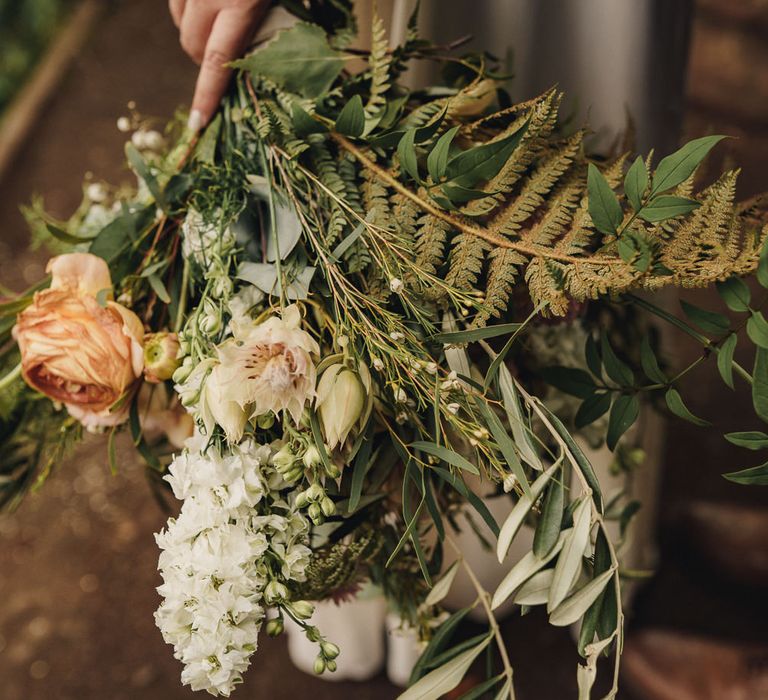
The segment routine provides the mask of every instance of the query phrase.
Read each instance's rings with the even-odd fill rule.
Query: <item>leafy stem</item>
[[[451,537],[446,534],[446,540],[455,551],[466,573],[477,593],[480,602],[484,609],[499,652],[504,671],[504,675],[507,679],[509,687],[509,700],[515,700],[514,683],[513,679],[514,671],[510,661],[501,631],[490,604],[490,594],[485,589],[470,566],[462,555],[461,549]]]

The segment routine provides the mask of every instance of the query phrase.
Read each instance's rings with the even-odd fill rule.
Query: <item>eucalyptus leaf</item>
[[[632,386],[634,382],[634,375],[632,371],[615,353],[605,333],[601,334],[601,350],[603,363],[606,373],[610,379],[620,386],[627,387]]]
[[[590,163],[588,167],[588,210],[593,223],[598,231],[607,234],[615,234],[623,219],[623,212],[614,192],[604,176],[594,164]]]
[[[612,394],[609,392],[597,392],[584,399],[574,417],[574,424],[577,429],[583,428],[591,424],[603,416],[610,408],[612,401]]]
[[[401,170],[418,182],[422,182],[421,181],[415,147],[416,129],[411,128],[407,130],[398,143],[397,152]]]
[[[544,558],[537,557],[532,551],[527,552],[511,569],[500,583],[492,597],[491,608],[495,609],[500,606],[528,580],[543,568],[559,554],[565,541],[573,533],[570,528],[561,532],[555,545]]]
[[[430,672],[406,690],[399,696],[398,700],[437,700],[442,696],[457,687],[466,674],[473,662],[485,648],[491,640],[491,636],[487,635],[484,641],[474,647],[467,650],[452,659],[444,665]]]
[[[573,396],[584,399],[592,395],[596,388],[594,380],[590,374],[583,369],[563,366],[554,366],[542,368],[540,374],[544,381],[551,385],[560,391]]]
[[[583,555],[589,540],[591,525],[591,500],[587,497],[582,497],[574,511],[573,520],[573,527],[564,541],[555,569],[548,599],[547,612],[550,613],[558,607],[566,597],[580,568]]]
[[[586,584],[555,608],[550,614],[549,623],[554,626],[567,626],[575,623],[582,617],[602,592],[614,575],[614,569],[609,569]]]
[[[480,181],[486,181],[492,179],[502,168],[522,139],[528,126],[527,122],[511,135],[482,145],[474,147],[455,156],[448,161],[445,173],[446,179],[456,186],[471,188]]]
[[[723,335],[729,331],[730,326],[730,322],[727,317],[721,314],[706,310],[700,308],[683,300],[680,300],[681,307],[686,316],[698,327],[705,332],[717,335]]]
[[[563,481],[562,477],[552,480],[547,490],[540,518],[535,533],[533,544],[533,551],[538,557],[543,557],[551,551],[558,539],[562,524],[565,493]]]
[[[545,604],[548,599],[548,592],[551,585],[554,573],[554,569],[549,568],[538,572],[532,576],[522,585],[514,596],[514,603],[521,605],[533,606]]]
[[[653,223],[662,221],[689,213],[702,205],[698,201],[683,197],[668,195],[662,195],[653,198],[638,212],[638,216],[644,220]]]
[[[419,658],[416,662],[412,671],[409,681],[409,685],[415,684],[417,680],[423,676],[425,672],[427,664],[441,653],[456,631],[461,622],[471,611],[473,607],[466,607],[451,614],[437,629]]]
[[[624,434],[634,423],[638,417],[639,413],[639,401],[636,395],[621,395],[614,402],[610,412],[608,429],[606,439],[606,443],[609,449],[614,450],[619,440]]]
[[[732,277],[724,281],[716,283],[716,287],[722,299],[731,310],[737,312],[745,312],[749,310],[749,306],[751,299],[751,294],[749,288],[743,280],[737,277]]]
[[[274,226],[270,223],[269,229],[266,233],[267,245],[267,262],[276,262],[279,253],[281,260],[285,260],[292,252],[301,238],[302,228],[300,220],[293,205],[285,199],[283,195],[270,185],[265,177],[249,175],[248,179],[251,185],[251,191],[256,197],[269,204],[272,196],[275,216]]]
[[[361,136],[365,127],[365,114],[362,99],[358,93],[352,97],[344,106],[339,114],[335,124],[335,130],[340,133],[348,136],[355,137]]]
[[[735,483],[746,485],[768,485],[768,462],[756,467],[746,469],[739,471],[722,474],[726,479]]]
[[[724,436],[728,441],[737,446],[753,450],[768,449],[768,434],[760,431],[744,431],[742,432],[733,432],[729,433]]]
[[[439,182],[445,174],[451,145],[453,140],[461,127],[456,125],[441,135],[434,147],[429,154],[427,160],[427,168],[430,176],[434,182]]]
[[[690,141],[677,151],[661,160],[653,176],[651,193],[656,194],[671,189],[682,183],[689,178],[703,159],[714,146],[725,137],[721,135],[714,135],[700,138]]]
[[[522,410],[511,374],[505,365],[501,364],[499,368],[498,383],[514,442],[518,449],[521,458],[533,468],[540,471],[544,468],[533,442],[531,435],[532,431],[528,424],[524,419]]]
[[[746,327],[748,337],[756,345],[763,348],[768,348],[768,324],[761,311],[752,311]]]
[[[518,323],[508,323],[486,326],[479,328],[445,332],[435,334],[432,338],[435,342],[439,342],[449,344],[462,344],[509,334],[513,333],[519,330],[522,324]]]
[[[648,184],[648,174],[646,165],[642,157],[637,156],[627,173],[624,182],[624,190],[627,198],[635,211],[640,210],[642,203],[642,199]]]
[[[768,423],[768,350],[757,346],[753,372],[752,395],[754,408],[757,415]]]
[[[277,295],[279,289],[277,267],[272,264],[247,262],[242,262],[239,268],[236,277],[252,284],[265,293],[273,296]],[[310,285],[316,269],[312,267],[305,267],[288,280],[284,291],[287,298],[293,300],[302,300],[308,298]]]
[[[738,339],[737,334],[733,333],[726,338],[726,339],[720,347],[717,356],[717,368],[725,384],[732,389],[734,388],[733,377],[733,359]]]
[[[436,457],[450,465],[479,476],[480,473],[477,467],[459,454],[445,447],[431,442],[423,441],[417,441],[410,444],[411,449],[422,451]]]
[[[674,388],[669,388],[665,395],[665,400],[670,411],[675,415],[691,423],[700,427],[710,426],[709,422],[694,415],[690,411],[686,406],[678,390]]]
[[[249,71],[254,77],[267,79],[290,92],[296,93],[308,98],[316,98],[326,93],[340,73],[344,65],[342,54],[330,47],[325,30],[320,26],[303,22],[299,22],[290,28],[279,31],[271,41],[244,58],[232,63],[233,67]]]
[[[530,493],[522,495],[507,517],[500,530],[496,548],[497,559],[501,563],[505,558],[513,540],[529,512],[551,478],[560,468],[562,461],[562,457],[542,473],[530,486]]]
[[[666,384],[668,380],[666,376],[660,367],[647,335],[644,335],[641,342],[641,364],[643,371],[651,381],[662,384]]]
[[[437,605],[449,592],[459,568],[460,561],[456,561],[451,566],[435,584],[425,599],[424,604],[428,606]]]

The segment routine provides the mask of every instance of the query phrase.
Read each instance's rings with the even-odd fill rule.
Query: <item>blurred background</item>
[[[41,491],[30,496],[15,513],[0,515],[0,700],[190,698],[195,694],[179,685],[180,668],[154,625],[157,551],[153,537],[167,518],[152,498],[141,468],[123,444],[120,474],[110,476],[102,441],[91,437],[72,459],[61,465]],[[557,80],[574,98],[573,109],[588,117],[599,135],[622,125],[627,108],[635,115],[640,145],[672,149],[678,140],[718,132],[738,137],[719,147],[714,165],[739,163],[741,196],[768,190],[768,0],[698,0],[694,2],[571,0],[563,3],[478,0],[441,15],[438,3],[425,3],[424,30],[441,41],[472,32],[504,56],[503,42],[514,42],[515,97],[529,97]],[[164,1],[0,0],[0,289],[0,296],[25,288],[41,277],[47,253],[29,249],[27,228],[19,207],[40,195],[53,215],[67,218],[81,201],[83,176],[118,184],[132,180],[121,155],[125,136],[115,126],[130,104],[161,124],[189,101],[197,71],[181,51]],[[687,399],[693,413],[715,419],[715,428],[705,431],[683,422],[670,423],[661,462],[658,519],[660,563],[636,600],[627,643],[627,682],[619,697],[636,700],[758,700],[768,695],[768,488],[736,486],[719,475],[749,465],[750,455],[725,443],[722,432],[752,427],[749,393],[726,391],[708,366],[688,376]],[[575,696],[576,653],[567,631],[548,627],[544,618],[534,614],[504,621],[521,700],[559,700]],[[262,644],[239,698],[394,698],[398,691],[382,676],[363,684],[324,682],[294,671],[282,642],[262,636]],[[676,335],[667,342],[677,363],[699,351]],[[590,55],[586,46],[603,47]]]

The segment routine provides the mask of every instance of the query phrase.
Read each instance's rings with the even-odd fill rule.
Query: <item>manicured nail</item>
[[[202,128],[203,124],[203,117],[202,113],[198,110],[192,110],[189,116],[187,125],[188,129],[194,132],[198,132]]]

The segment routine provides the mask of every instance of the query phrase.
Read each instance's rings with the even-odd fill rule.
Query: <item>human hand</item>
[[[184,50],[200,67],[189,118],[189,127],[196,131],[208,123],[215,112],[229,82],[231,71],[225,64],[240,57],[269,6],[269,0],[169,0],[170,11],[174,22],[180,32],[180,42]]]

